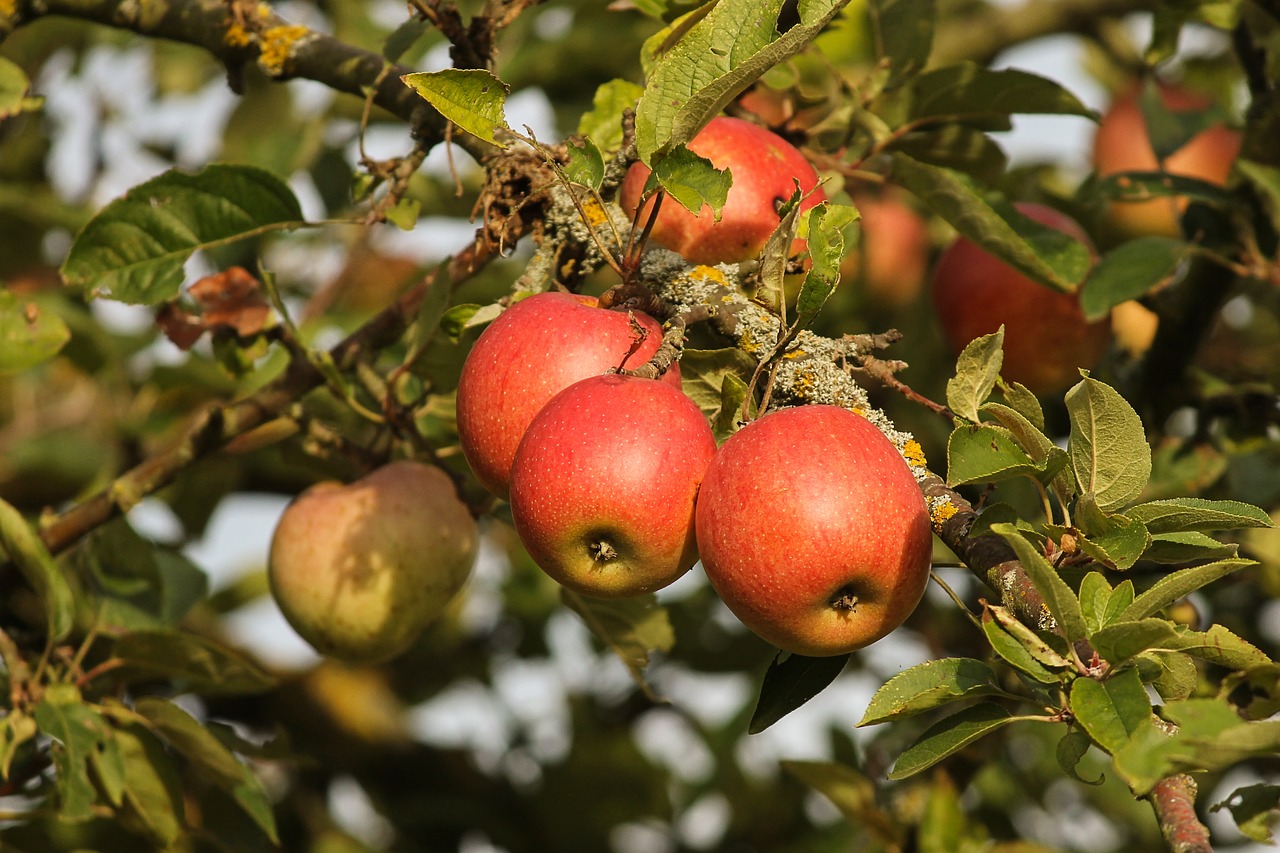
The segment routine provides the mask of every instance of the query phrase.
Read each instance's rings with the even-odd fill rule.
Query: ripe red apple
[[[321,654],[344,660],[370,663],[387,659],[405,650],[460,590],[469,575],[478,547],[477,525],[448,476],[438,468],[409,460],[387,464],[349,485],[329,481],[310,487],[291,502],[280,518],[271,542],[268,573],[272,594],[290,625]]]
[[[733,179],[718,223],[707,205],[697,217],[672,199],[664,200],[649,239],[697,264],[737,263],[756,258],[779,223],[779,206],[791,198],[798,180],[802,193],[809,193],[801,203],[801,213],[826,199],[814,168],[795,147],[778,135],[748,121],[720,115],[709,122],[687,146],[695,153],[710,160],[718,169],[730,169]],[[630,167],[620,188],[619,203],[628,214],[634,216],[651,170],[637,162]],[[650,199],[638,221],[643,226],[653,203]],[[797,239],[790,248],[793,254],[803,250],[805,243]]]
[[[1077,295],[1054,291],[1035,282],[962,236],[944,251],[933,271],[932,296],[939,321],[954,352],[958,354],[970,341],[1005,326],[1002,375],[1040,395],[1059,391],[1079,379],[1078,368],[1093,368],[1107,350],[1110,339],[1110,321],[1086,322]],[[1093,248],[1082,228],[1071,218],[1051,208],[1033,203],[1018,203],[1017,208],[1029,218],[1063,232]]]
[[[878,305],[890,308],[902,308],[914,302],[927,280],[930,248],[928,229],[924,219],[896,193],[868,194],[854,194],[853,200],[859,212],[862,231],[861,246],[847,255],[842,264],[842,275],[852,281],[859,282],[869,298]]]
[[[730,437],[716,455],[703,480],[697,504],[696,527],[698,545],[708,578],[726,605],[751,630],[780,649],[811,656],[837,655],[868,646],[902,624],[920,602],[930,574],[932,535],[926,503],[910,469],[895,446],[872,423],[848,410],[826,405],[810,405],[769,412]]]
[[[1198,134],[1160,163],[1153,150],[1139,102],[1139,92],[1131,91],[1117,98],[1102,117],[1093,142],[1093,160],[1096,171],[1101,176],[1130,171],[1164,171],[1172,174],[1196,178],[1215,184],[1225,184],[1241,146],[1241,134],[1221,124],[1215,124]],[[1181,234],[1179,221],[1187,203],[1185,198],[1170,196],[1143,202],[1114,202],[1108,210],[1108,223],[1124,236],[1161,235],[1177,237]],[[1203,111],[1212,105],[1211,99],[1178,86],[1164,84],[1159,90],[1165,107],[1174,112]]]
[[[521,438],[533,418],[554,395],[579,380],[620,367],[635,369],[650,360],[662,342],[662,326],[643,312],[600,309],[595,297],[562,293],[543,293],[526,298],[507,309],[482,332],[465,361],[457,390],[457,426],[462,450],[476,477],[491,491],[504,499],[508,494],[511,465]],[[678,365],[673,364],[661,379],[676,388],[681,387]],[[641,341],[632,323],[632,317],[646,335]]]
[[[511,509],[515,527],[533,560],[557,582],[580,593],[605,598],[632,596],[661,589],[686,572],[698,560],[694,532],[694,504],[700,482],[717,448],[705,416],[687,396],[661,381],[611,374],[578,381],[552,399],[532,421],[517,451],[511,474]]]

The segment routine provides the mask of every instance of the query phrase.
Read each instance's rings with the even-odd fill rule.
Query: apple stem
[[[588,549],[593,561],[604,563],[610,562],[618,558],[618,552],[606,539],[589,544]]]

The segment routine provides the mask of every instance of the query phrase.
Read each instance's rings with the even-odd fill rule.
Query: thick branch
[[[1212,853],[1209,831],[1199,819],[1195,809],[1196,781],[1188,774],[1178,774],[1161,780],[1148,796],[1171,853]]]

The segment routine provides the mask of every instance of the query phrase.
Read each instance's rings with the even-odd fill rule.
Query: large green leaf
[[[1163,644],[1166,649],[1178,651],[1232,670],[1241,671],[1274,663],[1267,654],[1219,624],[1214,624],[1203,632],[1183,631]]]
[[[1252,505],[1236,501],[1214,500],[1188,497],[1152,501],[1131,507],[1124,513],[1128,517],[1143,522],[1152,534],[1158,534],[1191,531],[1231,530],[1237,529],[1273,527],[1273,522],[1266,512]]]
[[[1113,754],[1124,747],[1140,726],[1150,718],[1152,707],[1136,669],[1127,669],[1104,681],[1099,681],[1089,678],[1078,678],[1073,682],[1070,695],[1072,713],[1094,741],[1107,752]]]
[[[1086,376],[1069,391],[1065,397],[1071,425],[1068,448],[1072,469],[1082,492],[1091,493],[1098,508],[1107,512],[1119,509],[1136,499],[1146,485],[1151,471],[1151,452],[1141,420],[1130,404],[1114,389],[1102,382]]]
[[[97,213],[78,234],[60,271],[68,285],[90,296],[107,296],[123,302],[153,304],[175,298],[183,281],[183,265],[195,250],[215,248],[278,228],[303,224],[299,203],[287,185],[273,174],[254,167],[214,164],[192,175],[174,169],[135,187]]]
[[[947,405],[956,414],[974,422],[979,421],[979,408],[987,399],[995,388],[1003,360],[1004,328],[1002,324],[996,332],[976,338],[964,347],[957,360],[956,375],[948,380],[946,388]]]
[[[905,778],[925,770],[980,738],[1017,719],[1001,706],[990,702],[981,702],[942,719],[928,728],[921,736],[899,755],[888,778],[895,780]]]
[[[1132,621],[1119,621],[1111,623],[1094,632],[1090,638],[1090,643],[1100,656],[1114,666],[1123,664],[1136,655],[1149,649],[1161,647],[1177,634],[1175,625],[1166,619],[1145,618]]]
[[[936,0],[869,0],[867,7],[870,18],[876,58],[888,65],[888,84],[904,79],[925,67],[931,51],[936,14]]]
[[[171,757],[157,738],[141,724],[128,724],[115,729],[114,735],[119,745],[126,768],[122,815],[125,825],[132,830],[149,838],[155,849],[169,849],[181,833],[183,824],[183,804],[181,783]]]
[[[907,91],[910,102],[908,118],[916,122],[928,119],[967,122],[992,118],[1004,118],[1014,114],[1044,114],[1073,115],[1094,118],[1097,114],[1085,106],[1077,97],[1053,80],[1019,69],[991,69],[968,61],[933,69],[913,79]]]
[[[461,129],[486,142],[505,148],[506,144],[496,137],[500,130],[510,130],[505,119],[505,101],[510,88],[489,71],[482,69],[462,69],[452,68],[434,72],[418,72],[404,75],[401,79],[446,118]]]
[[[967,174],[924,163],[897,152],[893,157],[893,177],[964,236],[1036,281],[1063,292],[1073,292],[1085,277],[1092,264],[1090,252],[1084,245],[1060,231],[1030,219],[1018,211],[1010,201],[997,192],[980,186]]]
[[[894,676],[877,691],[857,726],[873,725],[890,720],[914,715],[966,697],[985,695],[998,695],[1001,691],[995,674],[987,664],[971,658],[946,658],[920,664]]]
[[[661,55],[653,66],[636,110],[636,145],[641,160],[652,165],[654,155],[686,143],[728,103],[767,70],[797,53],[816,37],[849,0],[806,0],[799,5],[800,22],[779,36],[776,24],[783,0],[721,0],[680,34],[679,40]]]
[[[1043,467],[1030,457],[1014,440],[1012,435],[1004,427],[988,424],[972,425],[962,424],[954,429],[948,439],[947,452],[947,484],[953,486],[974,483],[997,482],[1023,476],[1037,477]]]
[[[767,728],[787,714],[803,705],[828,686],[840,673],[850,658],[849,654],[826,657],[813,657],[779,652],[771,662],[762,682],[760,695],[748,728],[748,733],[755,734]]]
[[[1196,251],[1192,245],[1176,239],[1159,236],[1148,236],[1125,242],[1101,258],[1082,285],[1080,293],[1080,306],[1089,321],[1104,318],[1114,306],[1131,299],[1135,299],[1171,281],[1184,263]]]
[[[1204,565],[1183,569],[1166,575],[1135,599],[1120,615],[1120,620],[1136,620],[1151,616],[1163,608],[1210,583],[1247,566],[1254,565],[1254,561],[1243,559],[1227,559]]]
[[[159,677],[176,680],[195,692],[210,694],[261,692],[270,689],[276,681],[254,661],[231,649],[199,635],[177,630],[144,630],[127,633],[116,642],[115,653],[123,665],[126,677],[148,678]]]
[[[71,334],[64,320],[45,304],[32,300],[24,300],[8,290],[0,290],[0,374],[19,372],[48,360],[57,354],[70,338]]]

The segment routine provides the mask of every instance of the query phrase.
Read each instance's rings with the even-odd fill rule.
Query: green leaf
[[[1280,232],[1280,168],[1264,164],[1243,158],[1238,158],[1235,162],[1235,169],[1257,190],[1262,206],[1268,215],[1273,228]]]
[[[880,837],[892,837],[895,830],[893,821],[878,804],[875,786],[866,774],[850,766],[836,762],[783,760],[779,764],[785,771],[827,797],[848,820],[855,825],[868,828]]]
[[[996,695],[1001,692],[994,672],[983,662],[969,658],[946,658],[919,664],[894,676],[875,693],[858,727],[873,725],[893,719],[911,716],[963,698],[984,695]]]
[[[799,206],[802,194],[799,182],[793,179],[793,189],[789,198],[778,207],[779,221],[771,233],[759,255],[760,260],[757,276],[759,283],[755,296],[757,301],[772,308],[780,318],[785,319],[787,302],[785,284],[790,248],[798,233],[799,223]]]
[[[1107,604],[1103,619],[1103,625],[1120,620],[1122,614],[1132,603],[1135,597],[1134,585],[1131,580],[1123,580],[1113,591]]]
[[[1178,239],[1158,236],[1148,236],[1125,242],[1103,256],[1095,266],[1081,287],[1080,306],[1087,320],[1094,321],[1105,317],[1115,305],[1141,296],[1172,281],[1182,266],[1196,251],[1195,247]]]
[[[60,272],[68,285],[90,296],[108,296],[119,301],[152,305],[176,298],[183,280],[183,266],[193,252],[218,247],[281,227],[302,225],[302,215],[298,201],[285,183],[267,171],[246,166],[214,164],[192,175],[174,169],[135,187],[97,213],[77,235]]]
[[[1072,663],[1052,647],[1037,633],[1023,623],[1003,606],[984,604],[983,622],[984,630],[993,642],[993,648],[999,655],[1021,670],[1046,683],[1059,680],[1057,671],[1072,668]],[[996,638],[1000,635],[993,628],[999,628],[1001,633],[1018,646],[1016,651],[1002,638],[997,646]],[[1035,662],[1036,666],[1027,666],[1026,657]]]
[[[1056,621],[1068,643],[1073,643],[1088,637],[1079,599],[1039,550],[1024,538],[1015,526],[1008,524],[992,525],[992,530],[1008,542]]]
[[[421,208],[421,203],[418,199],[403,197],[393,205],[382,211],[387,221],[404,231],[412,231],[416,226]]]
[[[681,356],[680,365],[683,390],[697,405],[710,421],[719,422],[726,418],[735,419],[739,413],[738,409],[726,411],[726,391],[730,377],[741,381],[744,397],[746,385],[757,363],[751,356],[739,349],[731,347],[713,350],[685,349]],[[733,388],[729,390],[730,397],[737,396]]]
[[[144,677],[161,677],[181,682],[186,689],[209,695],[263,692],[274,686],[275,680],[250,658],[198,635],[176,630],[146,630],[127,633],[116,642],[115,653],[125,667],[126,674]]]
[[[851,206],[822,202],[805,213],[808,219],[807,249],[810,257],[810,267],[802,284],[796,303],[797,321],[802,328],[807,327],[817,315],[840,282],[840,263],[845,254],[844,230],[859,218],[859,212]]]
[[[696,216],[711,215],[718,221],[732,182],[731,171],[716,169],[711,161],[696,154],[685,146],[677,146],[654,158],[652,177],[666,192],[673,199]],[[705,205],[710,211],[703,211]]]
[[[1158,666],[1160,671],[1150,682],[1164,701],[1185,699],[1194,693],[1199,683],[1199,671],[1192,657],[1182,652],[1170,652],[1162,650],[1155,652],[1149,652],[1139,656],[1137,660],[1140,668],[1145,660]]]
[[[1135,599],[1120,615],[1121,619],[1130,621],[1145,618],[1206,585],[1247,566],[1255,565],[1254,561],[1242,559],[1230,559],[1180,570],[1166,575]]]
[[[1008,158],[1003,149],[986,133],[975,128],[957,124],[930,125],[922,130],[887,139],[885,152],[900,152],[920,162],[964,173],[983,184],[997,185],[1008,169]]]
[[[1245,670],[1232,673],[1223,679],[1219,687],[1219,696],[1228,698],[1237,708],[1241,716],[1247,719],[1268,719],[1280,711],[1280,663],[1274,663],[1252,666]]]
[[[979,409],[995,388],[1003,360],[1004,328],[1002,324],[996,332],[978,337],[965,346],[957,360],[956,375],[947,381],[946,396],[948,406],[954,413],[973,422],[979,421]]]
[[[1183,631],[1163,645],[1166,649],[1183,652],[1192,656],[1235,671],[1244,671],[1259,666],[1265,666],[1273,663],[1268,655],[1221,625],[1213,624],[1205,632]]]
[[[137,534],[124,519],[119,519],[100,528],[92,534],[87,547],[77,552],[79,559],[106,595],[103,599],[101,617],[104,627],[131,629],[155,629],[177,624],[192,608],[205,599],[208,592],[208,579],[206,574],[178,551],[161,547]]]
[[[93,776],[104,798],[112,805],[118,807],[123,804],[126,785],[127,768],[123,752],[119,741],[112,730],[96,744],[94,749],[89,755],[89,761]]]
[[[645,88],[636,109],[636,142],[640,159],[653,167],[655,155],[689,142],[706,123],[766,71],[796,54],[815,37],[849,0],[807,0],[799,5],[800,22],[779,36],[775,27],[782,0],[722,0],[694,19],[674,45],[661,56],[649,71]]]
[[[114,736],[119,744],[126,768],[123,812],[122,816],[127,827],[150,838],[157,848],[166,849],[176,841],[182,831],[183,805],[180,780],[170,758],[157,738],[141,725],[131,724],[116,728]]]
[[[674,646],[674,634],[666,608],[658,604],[656,596],[651,594],[624,599],[605,600],[587,597],[562,587],[561,597],[566,606],[578,613],[591,631],[609,647],[625,665],[638,686],[651,698],[656,698],[643,675],[652,651],[667,652]]]
[[[187,712],[167,700],[156,697],[142,697],[136,702],[135,711],[149,721],[157,734],[200,770],[200,775],[230,795],[273,842],[278,843],[275,821],[270,800],[261,782],[246,765],[242,764],[228,748]]]
[[[43,98],[29,97],[30,81],[20,65],[0,56],[0,122],[24,112],[38,110],[43,104]]]
[[[1091,492],[1098,508],[1104,511],[1116,510],[1135,500],[1146,485],[1151,469],[1151,453],[1140,418],[1126,400],[1114,389],[1100,381],[1087,377],[1067,392],[1066,401],[1071,425],[1068,447],[1073,472],[1082,492]]]
[[[1023,385],[1016,382],[1001,382],[1000,391],[1005,399],[1006,404],[1016,412],[1037,430],[1043,432],[1045,425],[1043,410],[1036,395]]]
[[[813,657],[779,652],[771,662],[762,682],[760,695],[748,727],[748,734],[756,734],[764,730],[792,711],[802,706],[824,689],[839,675],[850,658],[849,654],[826,657]]]
[[[1085,575],[1081,582],[1078,596],[1081,604],[1081,609],[1087,629],[1091,635],[1107,624],[1106,617],[1107,605],[1113,593],[1112,587],[1101,572],[1093,571]]]
[[[1220,185],[1199,179],[1160,171],[1130,171],[1114,173],[1098,180],[1090,189],[1091,193],[1104,200],[1115,202],[1142,202],[1174,196],[1183,197],[1225,208],[1229,207],[1233,198],[1232,193]]]
[[[1071,709],[1077,721],[1097,744],[1108,753],[1114,754],[1126,745],[1135,731],[1150,718],[1153,709],[1136,669],[1125,669],[1103,682],[1081,676],[1073,682],[1070,693]]]
[[[568,141],[566,148],[568,160],[564,167],[565,175],[570,181],[599,191],[605,175],[605,165],[603,155],[595,143],[589,138],[584,138],[581,145]]]
[[[1142,556],[1143,559],[1166,564],[1183,564],[1234,557],[1238,555],[1239,544],[1220,542],[1204,533],[1192,531],[1180,533],[1170,533],[1152,536],[1150,544]]]
[[[1003,427],[1009,431],[1016,442],[1041,469],[1037,476],[1040,481],[1051,487],[1063,502],[1069,500],[1074,491],[1074,484],[1070,474],[1065,470],[1070,461],[1068,455],[1044,433],[1042,415],[1038,426],[1017,409],[998,403],[985,403],[980,408],[980,412],[992,415]]]
[[[599,86],[594,94],[592,108],[580,118],[577,130],[578,135],[594,140],[602,151],[611,152],[616,151],[621,147],[623,136],[621,119],[625,109],[634,107],[644,90],[642,86],[627,80],[613,79]]]
[[[1002,706],[988,702],[981,702],[942,719],[928,728],[921,736],[898,757],[888,778],[894,780],[905,778],[925,770],[980,738],[1015,720]]]
[[[1092,267],[1091,253],[1084,245],[1060,231],[1034,221],[1020,213],[1008,199],[993,190],[983,188],[966,174],[923,163],[896,152],[893,156],[893,178],[954,227],[959,233],[1033,279],[1062,292],[1073,292]]]
[[[486,325],[500,315],[503,309],[501,305],[496,303],[483,306],[469,303],[452,306],[441,315],[440,328],[452,342],[458,343],[469,330]]]
[[[92,807],[96,799],[96,793],[88,775],[88,762],[91,756],[111,733],[106,721],[82,701],[78,691],[73,688],[56,690],[51,688],[35,706],[34,717],[41,733],[57,742],[53,749],[54,765],[57,771],[57,788],[59,796],[59,815],[64,821],[74,822],[86,820],[93,816]]]
[[[909,118],[913,123],[928,119],[967,122],[991,118],[1004,119],[1013,114],[1040,114],[1071,115],[1096,118],[1096,113],[1088,108],[1073,94],[1053,80],[1014,68],[992,69],[967,61],[933,69],[914,78],[910,83],[907,96],[910,100]]]
[[[35,592],[42,605],[50,640],[57,643],[68,636],[73,626],[75,603],[73,592],[62,569],[36,533],[19,512],[7,502],[0,499],[0,555],[15,565]]]
[[[12,761],[18,749],[37,735],[38,725],[33,717],[19,708],[9,708],[0,723],[0,779],[9,780]]]
[[[1226,800],[1211,807],[1211,811],[1216,812],[1224,808],[1229,810],[1241,833],[1253,840],[1263,844],[1274,844],[1273,828],[1280,819],[1280,785],[1258,783],[1236,789]]]
[[[1106,778],[1101,774],[1096,780],[1090,781],[1080,776],[1077,770],[1080,761],[1088,751],[1093,743],[1092,739],[1082,731],[1072,730],[1060,739],[1056,748],[1056,755],[1059,766],[1068,776],[1077,781],[1087,785],[1101,785]]]
[[[1177,634],[1174,624],[1167,620],[1156,618],[1148,618],[1139,620],[1113,622],[1090,635],[1090,642],[1099,655],[1114,666],[1124,663],[1134,656],[1149,649],[1160,647]]]
[[[0,290],[0,375],[19,372],[53,358],[70,338],[70,330],[59,315],[36,301],[20,299],[17,295],[7,290]]]
[[[757,412],[753,401],[744,414],[743,409],[750,391],[749,385],[735,373],[725,373],[722,380],[721,405],[712,422],[713,433],[718,443],[722,443],[740,428],[743,417],[754,418]]]
[[[1249,504],[1235,501],[1202,499],[1189,497],[1153,501],[1133,506],[1125,512],[1126,517],[1142,521],[1153,535],[1189,531],[1231,530],[1246,528],[1266,528],[1274,526],[1266,512]]]
[[[1124,570],[1131,568],[1145,551],[1150,542],[1150,535],[1142,523],[1124,516],[1109,514],[1098,508],[1093,494],[1087,493],[1080,497],[1076,507],[1075,521],[1083,535],[1077,537],[1077,543],[1082,550],[1096,561],[1111,569]]]
[[[990,424],[970,425],[961,424],[952,431],[947,444],[947,484],[952,487],[970,483],[997,482],[1023,476],[1036,477],[1043,469],[1020,448],[1007,429]]]
[[[417,72],[405,75],[400,79],[429,103],[448,120],[463,130],[488,143],[504,149],[508,146],[497,138],[497,132],[510,130],[505,118],[505,103],[510,87],[487,70],[450,68],[434,72]]]
[[[916,73],[926,66],[931,50],[936,16],[936,0],[869,0],[867,7],[871,22],[872,36],[877,60],[887,63],[889,70],[888,84],[894,83]]]

